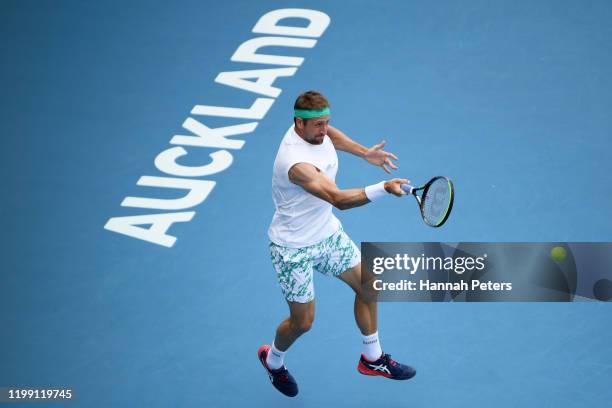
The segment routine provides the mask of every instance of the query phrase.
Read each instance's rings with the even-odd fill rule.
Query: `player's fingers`
[[[388,159],[385,160],[385,161],[392,169],[396,170],[398,167]]]
[[[402,196],[408,194],[401,186],[404,184],[409,184],[409,180],[405,179],[396,178],[394,180],[396,184],[394,185],[396,186],[399,193],[395,195]]]
[[[400,184],[396,184],[393,192],[395,195],[399,197],[406,194],[406,192],[402,189]]]
[[[388,152],[385,152],[388,157],[390,157],[395,160],[399,160],[397,156],[392,153]]]
[[[389,174],[391,173],[384,163],[381,166],[384,170],[386,172]]]
[[[385,140],[382,140],[380,143],[375,145],[374,148],[376,150],[380,150],[385,146],[386,142]]]

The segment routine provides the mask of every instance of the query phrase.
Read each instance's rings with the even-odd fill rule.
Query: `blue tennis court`
[[[435,407],[573,407],[606,406],[612,398],[612,310],[607,302],[543,303],[383,303],[378,307],[382,349],[419,370],[415,378],[404,383],[362,376],[356,370],[362,340],[353,319],[353,292],[339,281],[316,275],[317,310],[314,327],[288,351],[286,363],[300,383],[300,396],[291,400],[274,391],[256,357],[257,347],[272,340],[275,328],[288,312],[269,259],[267,229],[274,211],[269,180],[279,142],[292,121],[294,99],[302,92],[313,88],[326,94],[333,108],[332,124],[367,147],[386,139],[386,149],[399,156],[397,176],[421,183],[438,174],[452,177],[457,195],[450,220],[440,229],[426,228],[412,202],[391,198],[336,214],[353,241],[521,242],[612,241],[612,165],[610,160],[612,123],[612,3],[605,1],[332,2],[162,1],[10,1],[0,5],[2,170],[6,181],[0,208],[4,234],[0,297],[0,387],[73,388],[76,398],[65,406],[99,407],[388,406]],[[129,197],[171,200],[184,196],[186,191],[162,187],[155,160],[175,136],[188,135],[183,125],[191,117],[213,129],[255,123],[255,129],[228,138],[245,142],[230,148],[231,164],[209,176],[182,178],[209,194],[197,206],[164,210],[120,205]],[[313,46],[266,46],[266,54],[304,59],[300,64],[272,64],[231,60],[242,43],[267,35],[251,31],[263,14],[282,8],[312,9],[329,15],[330,23],[319,37],[284,36]],[[164,246],[104,229],[111,218],[149,216],[153,214],[175,214],[167,234],[177,239]],[[281,93],[267,96],[214,82],[220,73],[292,67],[272,83]],[[344,188],[365,186],[387,178],[384,171],[340,152],[337,184]],[[244,119],[191,113],[196,105],[248,109],[258,97],[274,100],[262,118]],[[215,148],[191,146],[180,160],[187,167],[209,163]]]

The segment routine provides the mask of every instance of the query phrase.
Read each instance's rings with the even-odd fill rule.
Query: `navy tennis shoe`
[[[275,388],[283,394],[290,397],[295,397],[298,393],[298,386],[293,376],[288,371],[284,365],[278,369],[272,369],[268,368],[266,361],[267,356],[270,349],[270,345],[262,345],[258,351],[258,356],[260,361],[266,370],[270,380]]]
[[[406,380],[415,376],[416,370],[409,366],[394,361],[389,354],[384,354],[377,360],[372,362],[366,359],[362,353],[357,368],[361,374],[373,376],[381,376],[396,380]]]

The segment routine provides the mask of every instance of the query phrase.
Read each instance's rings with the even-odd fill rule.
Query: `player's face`
[[[303,128],[304,138],[307,142],[313,144],[319,144],[323,143],[324,138],[327,133],[330,116],[324,116],[324,117],[309,119],[304,125],[302,121]]]

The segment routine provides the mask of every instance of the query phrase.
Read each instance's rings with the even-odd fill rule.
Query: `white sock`
[[[287,351],[281,351],[277,349],[273,343],[267,355],[266,362],[268,368],[273,369],[277,369],[283,366],[284,362],[284,357]]]
[[[362,335],[363,341],[363,353],[362,353],[367,360],[372,361],[378,360],[382,356],[382,351],[378,336],[378,331],[374,333],[369,335]]]

